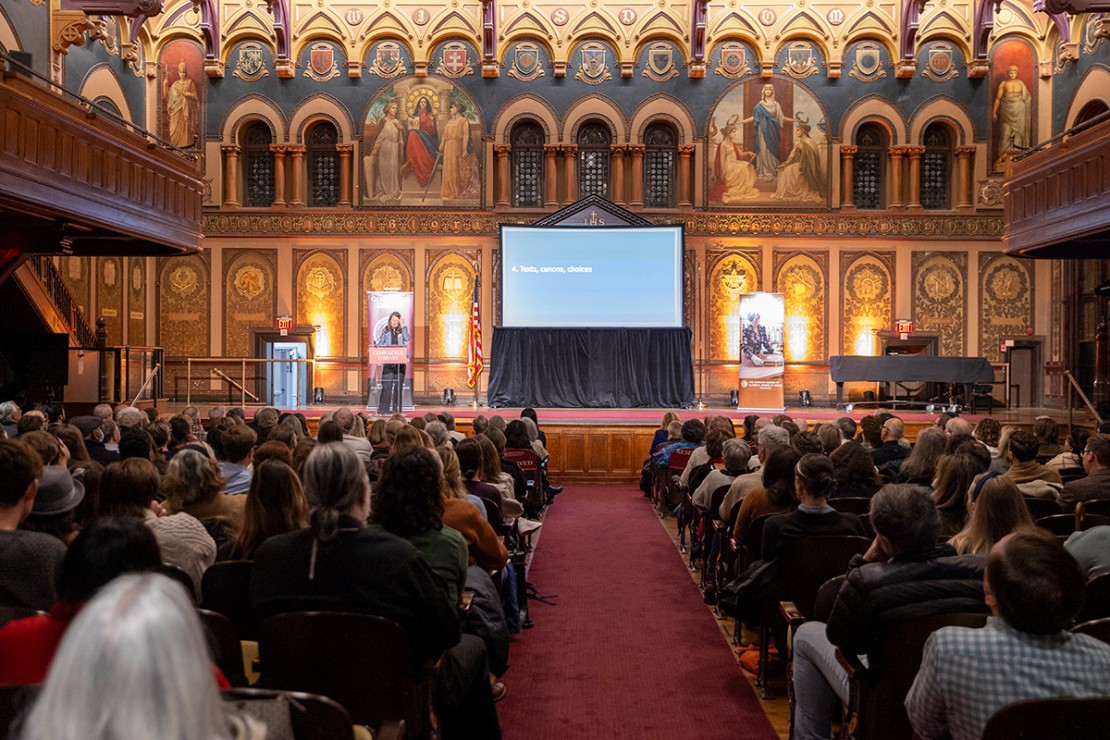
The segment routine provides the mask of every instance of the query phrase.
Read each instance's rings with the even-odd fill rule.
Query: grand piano
[[[949,384],[961,383],[965,385],[966,398],[971,398],[971,386],[980,383],[992,383],[994,379],[994,369],[984,357],[944,357],[913,355],[891,355],[887,356],[830,356],[830,374],[837,387],[837,406],[842,404],[843,386],[845,382],[937,382]]]

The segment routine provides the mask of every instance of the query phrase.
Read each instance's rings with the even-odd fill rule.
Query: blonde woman
[[[969,517],[967,525],[949,540],[949,544],[960,554],[988,554],[995,543],[1018,528],[1025,526],[1033,527],[1034,523],[1018,487],[1009,479],[991,472],[987,472],[975,478],[968,492],[967,506]]]

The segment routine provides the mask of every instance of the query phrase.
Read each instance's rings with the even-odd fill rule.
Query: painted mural
[[[159,89],[161,93],[160,116],[160,137],[177,147],[187,149],[197,147],[201,133],[200,127],[203,120],[203,90],[205,86],[202,51],[198,45],[190,40],[181,39],[169,43],[163,49],[158,70]]]
[[[718,101],[710,116],[708,134],[710,155],[708,165],[709,201],[711,205],[736,206],[825,206],[829,197],[829,159],[830,143],[824,110],[815,96],[806,88],[789,80],[775,78],[770,80],[750,79],[735,85]]]
[[[480,205],[480,169],[479,158],[482,124],[477,106],[462,88],[448,81],[430,77],[403,80],[385,87],[372,101],[363,126],[366,154],[363,158],[365,182],[363,204],[385,205],[474,207]]]
[[[989,160],[992,170],[1001,172],[1014,150],[1029,148],[1035,142],[1034,119],[1033,112],[1035,105],[1034,93],[1036,86],[1034,81],[1036,61],[1032,49],[1023,41],[1012,39],[1000,43],[992,50],[990,111],[991,131],[991,156]]]

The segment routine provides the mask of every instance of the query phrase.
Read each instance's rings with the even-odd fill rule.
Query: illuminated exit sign
[[[908,320],[897,320],[895,323],[895,333],[900,334],[909,334],[913,332],[913,322]]]

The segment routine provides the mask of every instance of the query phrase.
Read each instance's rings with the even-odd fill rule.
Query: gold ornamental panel
[[[147,274],[146,257],[132,257],[127,259],[128,327],[127,333],[128,343],[132,345],[143,346],[147,344],[146,333],[147,322],[146,317]]]
[[[863,252],[857,253],[841,252],[842,318],[842,329],[840,354],[872,356],[877,353],[877,333],[889,329],[893,324],[894,286],[893,278],[894,252]]]
[[[100,317],[106,319],[107,345],[116,346],[123,344],[123,282],[126,278],[123,272],[123,260],[119,257],[99,257],[98,262],[98,295],[97,304]]]
[[[407,292],[413,290],[413,276],[412,271],[413,249],[392,251],[363,250],[360,255],[362,261],[360,302],[358,307],[360,318],[359,322],[362,347],[370,346],[367,331],[367,315],[366,294],[370,292],[391,291]]]
[[[200,357],[209,355],[209,329],[210,293],[209,266],[206,254],[161,259],[159,263],[159,334],[158,343],[164,347],[166,356],[181,357]]]
[[[429,253],[428,287],[426,291],[427,353],[430,360],[465,359],[467,354],[467,331],[479,254],[476,250],[448,251],[437,257]]]
[[[826,335],[825,327],[828,313],[827,266],[828,252],[783,254],[781,264],[776,264],[775,291],[784,294],[785,322],[785,342],[784,353],[786,362],[824,362],[827,356]],[[776,254],[776,263],[780,261],[780,255]]]
[[[252,338],[254,329],[272,327],[276,311],[275,270],[276,250],[230,250],[224,250],[224,356],[253,356]]]
[[[966,355],[966,335],[967,293],[966,284],[967,254],[963,252],[914,252],[912,258],[913,287],[912,304],[912,316],[915,330],[937,334],[939,341],[938,353],[943,356],[961,357]]]
[[[1032,276],[1026,261],[1003,255],[989,257],[984,254],[980,275],[980,354],[993,361],[1005,360],[1001,347],[1005,337],[1025,334],[1033,325],[1033,287]]]
[[[94,319],[90,314],[89,298],[90,294],[90,271],[91,259],[87,257],[81,257],[69,255],[55,258],[55,263],[62,276],[63,280],[75,302],[91,325],[95,324]]]
[[[300,263],[296,273],[296,297],[295,320],[298,325],[316,326],[315,353],[317,357],[345,356],[345,271],[336,254],[323,251],[315,251],[307,254]]]
[[[709,360],[724,360],[739,362],[741,336],[740,295],[760,290],[758,255],[735,252],[730,252],[720,256],[709,268],[708,306],[709,316]]]

